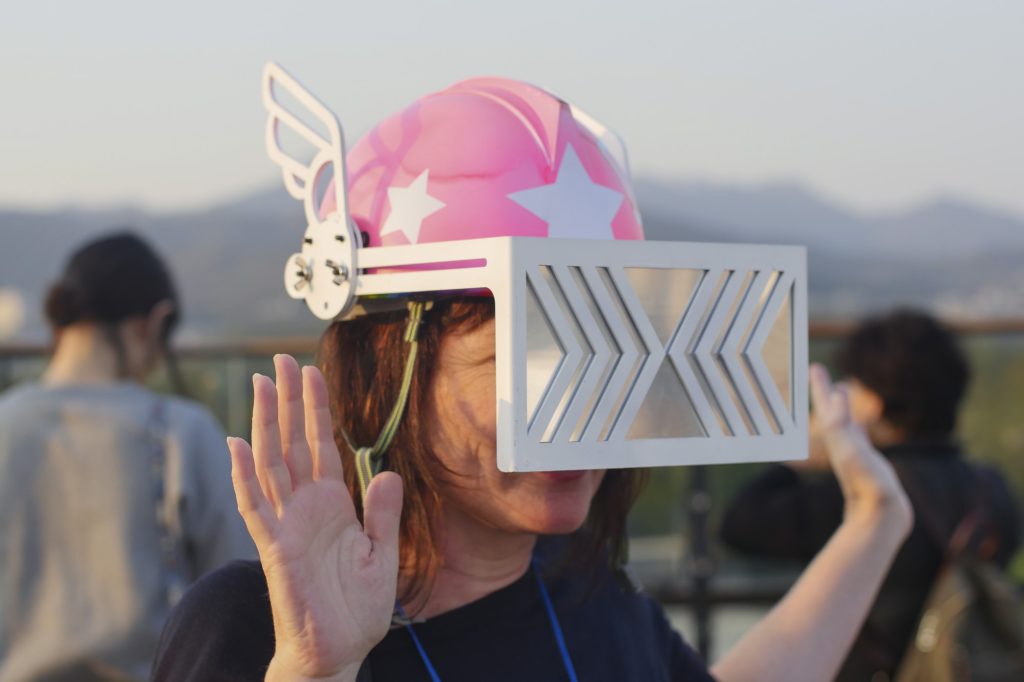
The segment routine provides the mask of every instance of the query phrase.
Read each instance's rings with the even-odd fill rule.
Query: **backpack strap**
[[[963,462],[966,472],[969,497],[967,511],[950,533],[942,523],[933,505],[926,505],[918,482],[911,478],[901,479],[910,499],[919,503],[914,507],[922,529],[931,542],[942,552],[943,559],[908,648],[897,672],[896,680],[936,679],[934,658],[940,650],[933,647],[920,648],[921,636],[931,631],[931,638],[944,619],[942,604],[956,603],[961,608],[978,608],[984,615],[987,633],[1001,640],[1004,649],[984,654],[1014,665],[1012,679],[1022,679],[1016,673],[1024,670],[1024,639],[1018,622],[1019,602],[1015,590],[989,561],[1000,539],[989,522],[990,515],[987,509],[983,471]],[[958,574],[956,592],[968,590],[969,594],[947,594],[937,603],[935,591],[941,580],[950,580],[954,573]],[[926,624],[930,612],[935,620]],[[993,540],[996,544],[989,546],[987,540]],[[965,658],[959,665],[968,665]],[[942,664],[944,670],[951,660]],[[952,657],[948,650],[944,655]]]
[[[980,521],[979,515],[974,512],[981,509],[980,505],[972,505],[972,510],[957,525],[951,535],[947,529],[946,523],[940,518],[932,504],[928,504],[928,497],[919,482],[904,468],[901,472],[897,462],[893,463],[899,475],[900,481],[912,504],[915,516],[915,524],[919,524],[926,537],[939,553],[940,558],[936,573],[936,578],[966,553]],[[872,664],[881,671],[892,671],[898,668],[901,659],[893,660],[882,642],[883,638],[879,630],[869,618],[863,624],[861,632],[863,655],[869,658]],[[913,646],[913,633],[908,646]]]
[[[157,396],[149,414],[146,427],[150,464],[150,479],[156,522],[159,534],[159,544],[166,603],[172,607],[182,598],[188,586],[188,572],[183,538],[171,504],[167,497],[167,441],[169,430],[165,399]]]
[[[964,516],[958,521],[951,531],[947,530],[947,526],[939,516],[933,502],[929,504],[929,499],[918,482],[910,475],[899,478],[908,496],[911,500],[915,515],[925,535],[942,554],[944,564],[950,563],[977,549],[985,538],[979,535],[979,530],[986,530],[988,515],[983,502],[985,498],[982,479],[969,463],[963,462],[966,474],[969,479],[968,509]]]

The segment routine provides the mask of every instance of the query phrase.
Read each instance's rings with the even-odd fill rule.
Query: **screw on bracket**
[[[294,275],[299,279],[293,286],[296,291],[301,290],[308,285],[312,278],[312,265],[305,260],[301,255],[297,255],[293,262],[299,268]]]
[[[332,280],[334,284],[339,286],[348,280],[348,270],[346,266],[335,262],[331,260],[326,260],[325,265],[331,269],[333,276]]]

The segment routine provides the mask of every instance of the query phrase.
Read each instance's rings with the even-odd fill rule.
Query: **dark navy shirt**
[[[621,682],[696,682],[712,680],[703,662],[671,628],[660,605],[646,595],[625,591],[607,570],[596,581],[568,572],[545,579],[580,682],[612,681]],[[156,682],[262,680],[274,651],[272,616],[265,578],[257,562],[233,562],[196,583],[172,614],[165,628],[154,663],[153,678]],[[487,680],[491,682],[568,679],[533,570],[519,580],[483,598],[413,626],[442,682]],[[407,629],[392,629],[369,655],[359,678],[380,682],[430,680],[428,673]]]

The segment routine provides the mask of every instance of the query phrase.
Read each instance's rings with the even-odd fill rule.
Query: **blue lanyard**
[[[532,566],[549,619],[562,659],[566,671],[570,682],[578,682],[574,667],[569,654],[559,622],[547,589],[540,575],[535,561]],[[411,623],[407,623],[406,627],[425,666],[432,682],[441,682],[441,681]]]

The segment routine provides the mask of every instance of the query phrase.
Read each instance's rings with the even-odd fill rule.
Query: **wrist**
[[[301,668],[290,664],[285,660],[275,654],[271,661],[263,682],[355,682],[362,663],[361,661],[343,666],[337,672],[311,675],[300,672]]]
[[[890,538],[898,545],[902,544],[913,528],[914,520],[913,510],[905,494],[901,490],[893,494],[875,497],[855,496],[847,499],[844,514],[844,525],[849,525],[868,530],[873,534]]]

